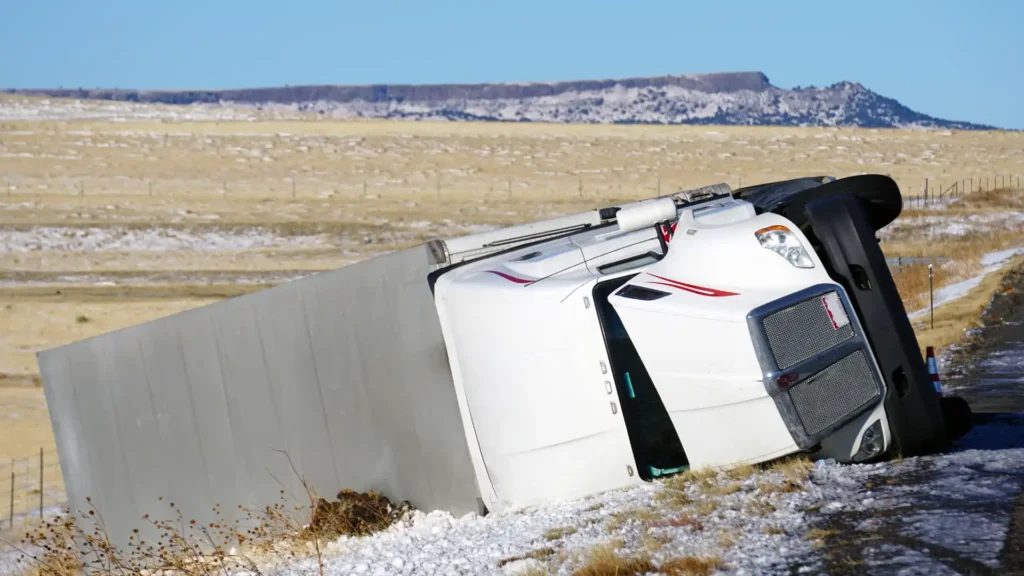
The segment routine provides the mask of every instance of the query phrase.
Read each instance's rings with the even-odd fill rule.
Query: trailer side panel
[[[186,518],[205,523],[216,521],[212,508],[218,503],[230,521],[239,506],[256,507],[279,503],[282,490],[300,500],[306,496],[292,466],[324,497],[331,497],[341,489],[374,490],[424,510],[443,509],[458,514],[478,510],[478,494],[438,319],[427,282],[432,258],[421,246],[40,353],[39,360],[71,509],[88,509],[87,496],[100,511],[113,541],[124,545],[133,528],[145,528],[142,516],[166,517],[171,500]]]

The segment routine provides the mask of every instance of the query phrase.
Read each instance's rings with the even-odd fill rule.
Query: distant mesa
[[[423,120],[526,122],[810,126],[852,126],[890,128],[991,129],[991,126],[941,119],[920,113],[853,82],[840,82],[827,87],[798,87],[790,90],[774,87],[762,72],[735,72],[566,82],[411,85],[392,84],[370,85],[316,85],[216,90],[46,89],[8,90],[12,93],[53,97],[183,105],[203,104],[288,109],[342,118],[389,118]]]

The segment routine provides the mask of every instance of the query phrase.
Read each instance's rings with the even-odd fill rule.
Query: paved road
[[[827,560],[809,571],[837,574],[1024,574],[1024,377],[1024,265],[1006,276],[999,292],[983,316],[984,326],[952,357],[943,379],[947,393],[967,398],[975,414],[975,426],[945,454],[909,459],[887,465],[888,469],[862,482],[857,496],[865,505],[846,506],[842,511],[827,516],[821,526],[834,532],[822,548]]]
[[[958,444],[966,448],[989,449],[1024,448],[1024,264],[1007,275],[1002,284],[1001,289],[983,316],[984,327],[965,349],[954,357],[954,362],[961,367],[951,381],[956,393],[966,398],[971,404],[976,416],[976,428]],[[1001,573],[1024,574],[1024,494],[1016,499],[1007,535],[1001,555]]]

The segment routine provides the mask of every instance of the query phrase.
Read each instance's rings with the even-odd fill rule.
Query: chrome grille
[[[844,419],[877,397],[881,393],[863,350],[858,350],[818,373],[792,387],[789,391],[789,396],[806,434],[813,437]]]
[[[784,370],[834,347],[855,335],[851,324],[835,329],[823,302],[824,295],[813,297],[769,315],[762,320],[762,325],[773,355],[780,370]]]

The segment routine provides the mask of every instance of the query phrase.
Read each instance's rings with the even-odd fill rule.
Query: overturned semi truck
[[[212,504],[267,505],[290,476],[280,460],[285,451],[320,492],[375,489],[424,509],[497,511],[637,484],[686,469],[756,463],[803,451],[847,463],[870,461],[891,452],[909,456],[942,448],[961,427],[930,382],[917,341],[874,234],[900,214],[901,197],[896,183],[886,176],[812,177],[731,190],[723,184],[429,244],[39,354],[71,507],[105,504],[114,539],[126,535],[156,495],[175,493],[183,514],[201,519]]]

